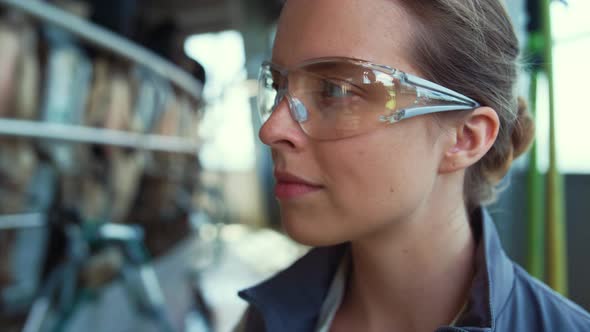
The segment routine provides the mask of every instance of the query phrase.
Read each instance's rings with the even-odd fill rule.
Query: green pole
[[[547,283],[554,289],[564,295],[567,295],[567,264],[565,219],[564,202],[564,194],[562,178],[558,170],[557,161],[554,96],[554,92],[552,42],[550,10],[550,0],[543,0],[541,10],[542,26],[544,39],[543,64],[548,83],[549,103],[549,167],[547,175],[547,221],[546,225],[547,229],[547,268]]]
[[[538,143],[534,142],[529,154],[529,164],[527,177],[528,187],[528,210],[528,247],[527,268],[530,274],[540,280],[544,280],[545,263],[545,237],[544,226],[545,228],[543,205],[544,207],[544,184],[543,177],[538,168]],[[535,66],[531,73],[531,80],[529,94],[530,108],[534,118],[536,118],[537,112],[537,93],[538,81],[540,73],[538,66]],[[533,45],[540,35],[538,34],[529,36],[531,46],[529,48],[533,57],[537,58],[539,48]]]

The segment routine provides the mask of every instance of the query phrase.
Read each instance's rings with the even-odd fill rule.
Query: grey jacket
[[[590,315],[580,307],[552,290],[529,275],[523,269],[508,258],[502,248],[494,223],[485,209],[479,209],[472,215],[472,226],[478,239],[476,259],[476,271],[467,306],[454,327],[442,326],[435,332],[453,331],[484,332],[493,331],[506,332],[590,332]],[[327,293],[338,265],[346,250],[347,244],[337,246],[313,249],[290,267],[264,282],[252,288],[241,291],[239,295],[250,304],[241,322],[235,331],[254,332],[312,332],[316,325],[321,306]]]

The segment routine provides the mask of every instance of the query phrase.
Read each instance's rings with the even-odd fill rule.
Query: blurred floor
[[[224,332],[231,331],[241,316],[246,307],[246,303],[237,296],[237,292],[242,289],[254,285],[287,266],[307,251],[307,249],[298,245],[279,233],[266,229],[255,231],[243,226],[232,225],[225,227],[221,233],[223,248],[217,265],[203,274],[202,284],[208,301],[212,306],[216,316],[217,332]]]

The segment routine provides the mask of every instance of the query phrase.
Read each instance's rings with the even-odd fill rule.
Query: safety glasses
[[[343,57],[328,57],[309,60],[290,68],[284,68],[268,61],[263,63],[260,72],[258,102],[259,113],[263,124],[283,100],[287,101],[292,117],[309,137],[319,140],[330,140],[350,137],[366,133],[381,126],[419,115],[456,110],[470,110],[480,106],[476,101],[461,94],[434,83],[387,66],[374,64],[363,60]]]

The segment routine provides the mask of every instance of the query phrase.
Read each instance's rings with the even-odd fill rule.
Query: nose
[[[267,121],[263,124],[259,132],[259,137],[262,142],[272,148],[277,149],[286,149],[295,150],[299,149],[305,144],[307,137],[298,123],[290,114],[289,104],[286,96],[282,98],[282,99],[271,114]]]

